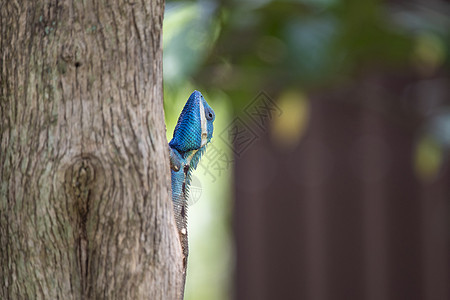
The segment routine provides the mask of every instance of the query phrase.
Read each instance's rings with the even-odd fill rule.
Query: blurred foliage
[[[283,93],[278,100],[277,104],[279,108],[283,113],[278,117],[273,119],[271,130],[272,135],[276,145],[279,145],[285,149],[291,149],[297,146],[305,131],[306,130],[309,116],[309,103],[305,95],[293,90],[290,90]]]
[[[426,137],[419,140],[417,144],[416,149],[414,165],[416,174],[424,181],[429,181],[433,180],[438,175],[439,167],[442,162],[443,155],[442,154],[442,149],[436,141],[427,137]]]
[[[231,155],[230,150],[219,137],[226,126],[262,89],[277,98],[278,103],[290,112],[273,125],[276,140],[289,144],[295,135],[301,136],[308,118],[308,92],[353,81],[371,70],[384,70],[404,72],[414,72],[425,78],[442,70],[448,70],[450,58],[450,4],[444,1],[312,0],[251,0],[247,1],[227,0],[174,1],[167,0],[164,24],[164,74],[165,108],[169,139],[180,111],[190,93],[195,89],[200,90],[216,112],[215,135],[212,143],[227,155]],[[228,291],[230,271],[227,265],[231,260],[228,229],[229,195],[226,188],[230,183],[230,170],[226,170],[215,183],[205,177],[200,178],[207,198],[193,206],[190,213],[191,243],[192,247],[187,284],[187,299],[226,299],[229,295]],[[450,115],[446,113],[428,121],[429,128],[425,130],[431,137],[418,138],[415,165],[417,171],[423,179],[433,177],[443,158],[442,145],[450,144],[448,132]],[[196,214],[197,209],[204,212]],[[205,218],[212,222],[204,222]]]
[[[426,1],[326,0],[286,0],[282,1],[256,0],[242,2],[236,1],[168,1],[166,6],[164,67],[165,71],[165,83],[171,85],[188,78],[200,86],[219,89],[226,92],[230,97],[234,108],[242,108],[261,89],[279,92],[288,87],[294,86],[309,89],[344,81],[370,68],[410,68],[429,73],[449,65],[450,31],[449,4],[436,0],[431,4]]]

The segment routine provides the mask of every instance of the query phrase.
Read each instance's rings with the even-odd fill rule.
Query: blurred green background
[[[383,76],[412,78],[416,81],[442,80],[443,91],[440,100],[431,97],[418,101],[401,100],[395,104],[420,119],[411,163],[419,180],[434,180],[447,159],[450,142],[450,113],[448,84],[450,53],[450,4],[445,1],[310,0],[192,1],[167,1],[166,5],[163,34],[164,42],[164,97],[168,140],[170,140],[179,114],[190,93],[195,89],[201,91],[216,114],[214,139],[194,176],[198,193],[191,195],[189,214],[190,251],[186,292],[186,299],[229,299],[234,297],[235,240],[232,235],[233,177],[233,164],[238,158],[229,145],[233,144],[223,133],[237,116],[245,123],[250,121],[243,111],[262,91],[283,111],[283,116],[273,121],[267,134],[273,143],[282,145],[287,152],[300,144],[310,118],[310,95],[358,85],[369,78]],[[381,108],[395,115],[397,111]]]

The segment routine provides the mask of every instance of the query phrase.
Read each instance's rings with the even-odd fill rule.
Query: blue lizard
[[[185,281],[188,252],[187,223],[187,200],[191,178],[192,171],[196,169],[200,159],[212,137],[213,131],[213,123],[215,119],[215,114],[200,92],[194,91],[190,96],[181,113],[174,131],[172,140],[169,143],[172,190],[172,198],[176,223],[183,252],[183,277]]]

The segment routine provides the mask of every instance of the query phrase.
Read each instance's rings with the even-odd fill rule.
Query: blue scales
[[[212,137],[213,133],[213,123],[215,119],[215,114],[202,95],[199,91],[194,91],[190,96],[185,105],[179,117],[172,139],[169,144],[172,190],[172,198],[175,218],[178,231],[183,252],[183,270],[185,279],[188,253],[187,222],[187,201],[192,171],[196,169],[200,159]]]

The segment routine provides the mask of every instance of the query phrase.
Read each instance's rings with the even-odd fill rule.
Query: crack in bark
[[[80,293],[81,298],[83,299],[88,297],[89,283],[89,273],[88,269],[89,263],[89,242],[87,230],[87,224],[90,207],[92,200],[92,190],[95,185],[95,168],[90,159],[85,157],[84,158],[78,159],[71,167],[69,172],[72,179],[71,182],[71,190],[69,192],[75,203],[77,216],[76,221],[76,227],[78,232],[77,243],[77,254],[80,271],[81,288]]]

